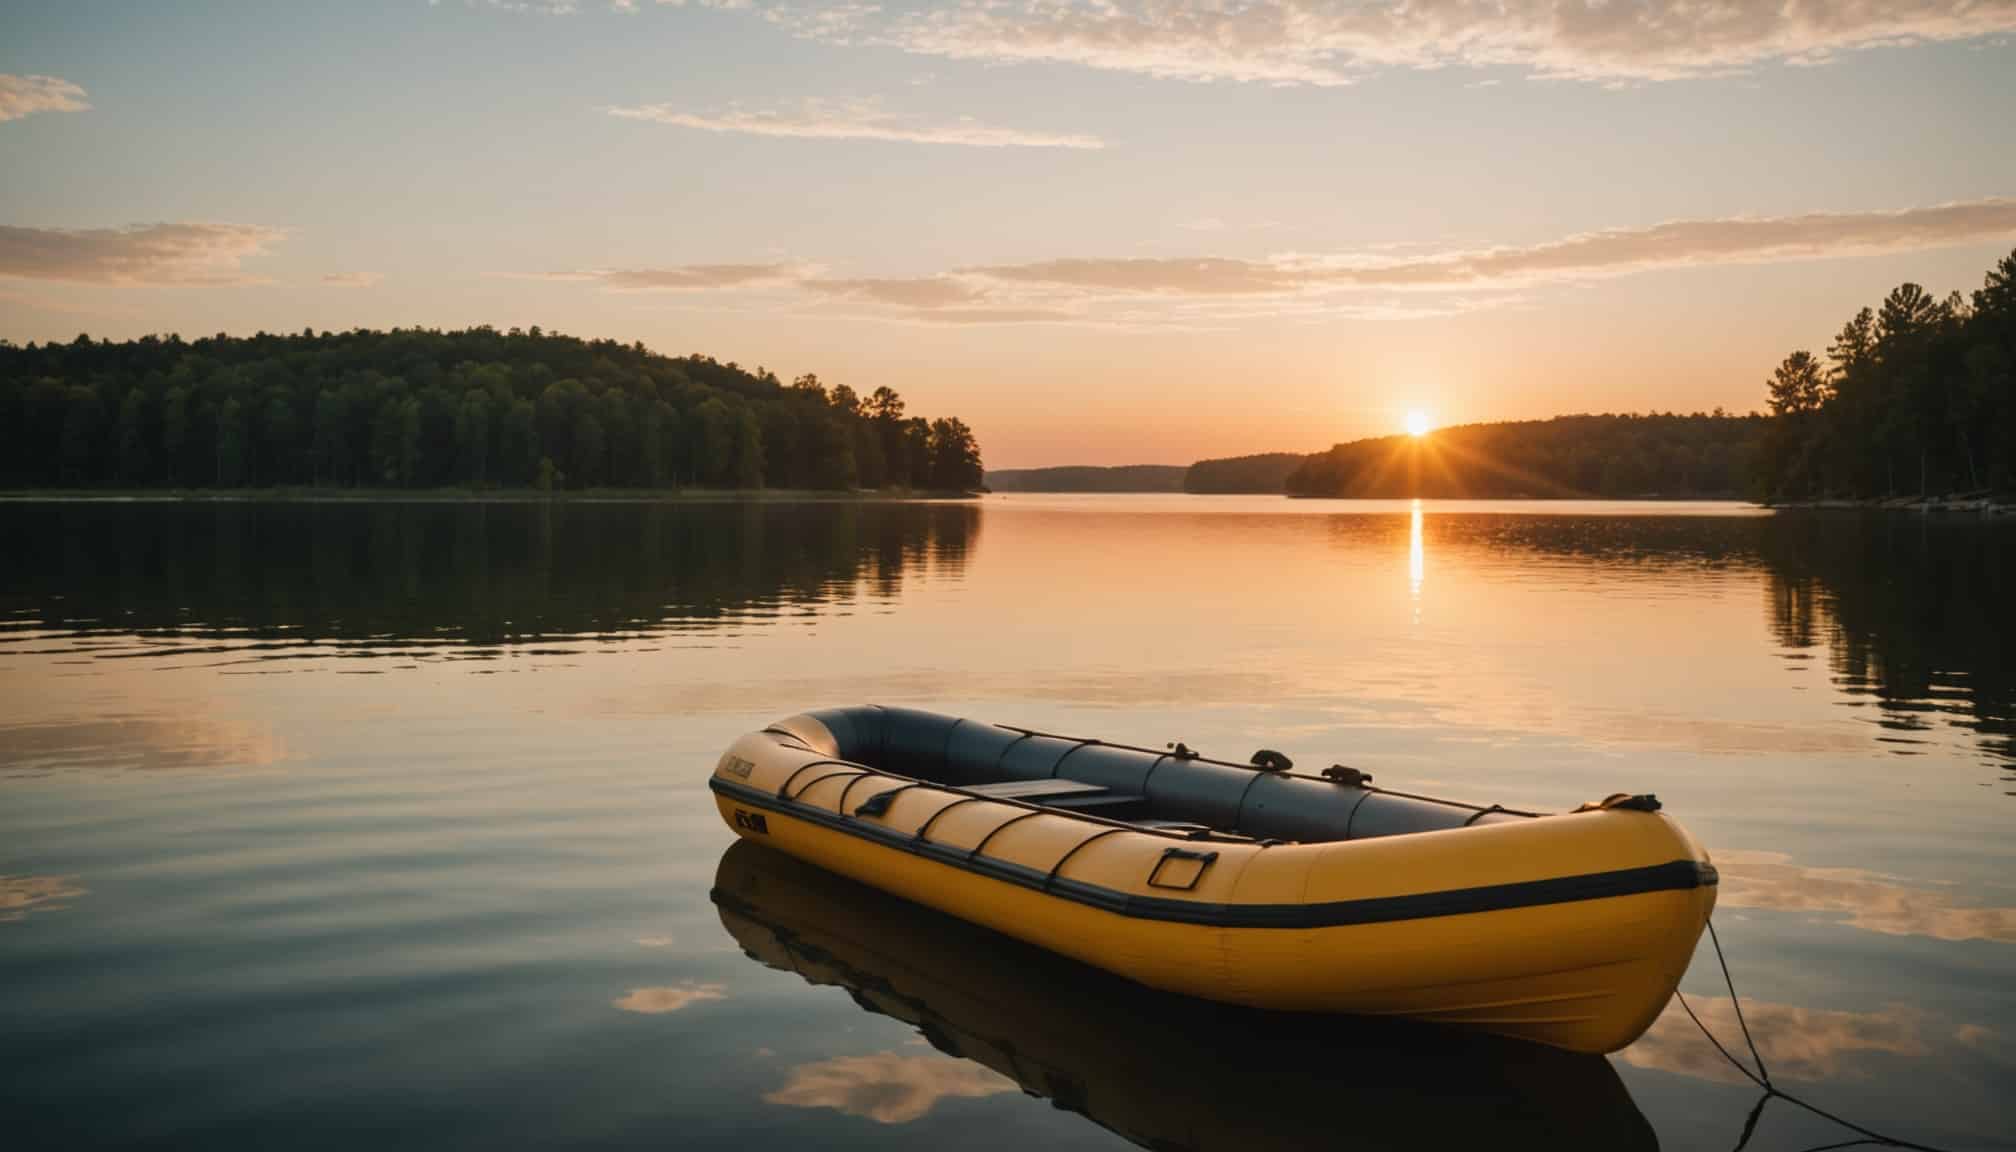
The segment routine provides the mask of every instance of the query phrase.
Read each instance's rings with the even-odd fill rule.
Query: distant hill
[[[1716,414],[1574,415],[1545,420],[1454,426],[1440,429],[1426,437],[1392,436],[1341,444],[1309,458],[1286,477],[1286,491],[1292,496],[1374,498],[1519,498],[1598,497],[1732,498],[1753,495],[1756,458],[1768,421],[1761,415],[1735,416]]]
[[[1296,453],[1268,453],[1241,457],[1202,460],[1191,465],[1184,477],[1182,490],[1194,494],[1278,494],[1283,493],[1287,476],[1311,457]]]
[[[989,471],[985,473],[985,486],[996,492],[1182,492],[1188,468],[1180,465],[1133,465],[1108,467],[1090,466],[1065,466],[1029,469],[1012,469]]]

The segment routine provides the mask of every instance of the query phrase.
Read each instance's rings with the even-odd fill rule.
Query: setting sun
[[[1426,436],[1431,429],[1430,417],[1426,411],[1418,409],[1411,409],[1406,412],[1404,419],[1404,426],[1407,433],[1416,438]]]

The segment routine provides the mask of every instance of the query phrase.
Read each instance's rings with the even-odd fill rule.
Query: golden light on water
[[[1407,433],[1412,436],[1417,438],[1426,436],[1431,430],[1432,426],[1429,414],[1425,410],[1419,409],[1410,409],[1404,415],[1404,426]]]
[[[1425,554],[1423,540],[1423,511],[1420,499],[1412,500],[1409,549],[1410,592],[1415,603],[1418,623],[1418,603],[1425,572]]]

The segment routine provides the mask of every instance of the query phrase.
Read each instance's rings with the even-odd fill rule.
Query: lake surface
[[[717,754],[736,734],[812,706],[883,701],[1152,746],[1179,739],[1219,756],[1278,747],[1310,770],[1340,760],[1407,790],[1558,810],[1617,791],[1652,792],[1711,849],[1724,877],[1716,921],[1762,1052],[1783,1087],[1893,1135],[1952,1148],[2016,1148],[2016,528],[1901,516],[1773,516],[1731,505],[1295,503],[1269,498],[1011,496],[970,504],[326,504],[0,503],[0,1089],[10,1146],[350,1147],[356,1145],[658,1147],[1397,1147],[1505,1140],[1608,1147],[1732,1148],[1756,1096],[1674,1008],[1635,1046],[1604,1061],[1424,1029],[1232,1012],[1146,992],[731,843],[704,785]],[[1849,1135],[1774,1101],[1750,1148],[1803,1148]],[[1682,988],[1712,1027],[1736,1042],[1730,1003],[1705,942]]]

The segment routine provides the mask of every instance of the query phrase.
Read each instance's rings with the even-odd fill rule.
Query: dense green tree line
[[[2016,489],[2016,253],[2001,260],[1969,299],[1956,292],[1938,300],[1917,284],[1903,283],[1875,309],[1864,308],[1845,324],[1828,349],[1825,361],[1802,349],[1787,356],[1767,383],[1772,419],[1759,466],[1768,498],[1785,501],[1825,498],[1859,499]]]
[[[1751,492],[1758,443],[1765,431],[1766,417],[1729,415],[1718,409],[1714,413],[1562,416],[1548,420],[1452,426],[1423,437],[1394,436],[1351,442],[1310,457],[1286,476],[1286,491],[1295,496],[1379,498],[1738,497]]]
[[[0,341],[0,484],[15,487],[242,487],[246,486],[640,488],[976,489],[983,477],[978,444],[959,419],[908,417],[901,396],[884,386],[864,398],[845,384],[829,388],[810,374],[785,384],[772,374],[698,356],[668,358],[631,345],[546,334],[536,327],[527,331],[416,329],[183,340],[176,336],[19,346]]]

